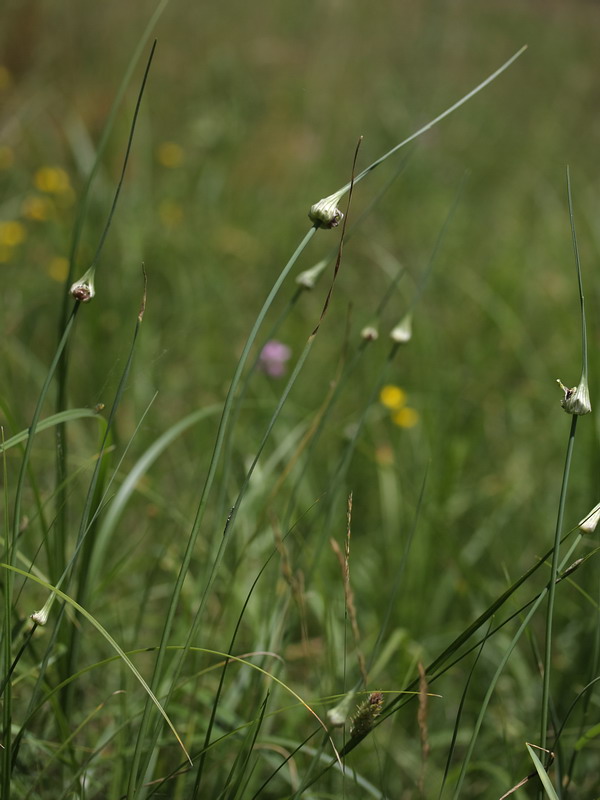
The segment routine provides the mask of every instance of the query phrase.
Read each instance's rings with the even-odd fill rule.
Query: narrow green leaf
[[[574,747],[575,751],[579,751],[583,749],[589,742],[595,738],[600,735],[600,722],[589,729],[579,738]]]
[[[39,422],[36,426],[36,433],[66,422],[84,418],[95,418],[103,422],[103,418],[95,411],[91,409],[80,408],[78,409],[72,409],[57,413]],[[6,451],[29,438],[30,428],[21,431],[0,444],[0,453]]]
[[[526,743],[526,745],[539,777],[547,796],[551,800],[559,800],[558,796],[546,771],[535,751],[530,744]]]
[[[117,653],[139,682],[170,728],[190,763],[191,759],[177,731],[161,704],[137,669],[119,645],[102,625],[84,608],[68,595],[49,583],[26,571],[5,563],[0,563],[0,567],[18,574],[35,582],[62,599],[87,619]]]

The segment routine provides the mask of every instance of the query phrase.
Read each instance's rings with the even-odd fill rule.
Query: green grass
[[[0,226],[1,273],[0,422],[3,428],[2,625],[2,795],[7,798],[419,798],[500,798],[527,776],[532,777],[509,797],[599,798],[598,751],[599,601],[595,537],[578,535],[577,524],[599,500],[598,394],[596,64],[598,10],[590,3],[380,3],[375,13],[359,2],[201,6],[187,2],[116,4],[94,7],[8,2],[0,29]],[[529,49],[498,80],[354,186],[339,274],[317,336],[311,338],[332,282],[342,229],[311,230],[309,206],[349,182],[357,138],[362,135],[356,174],[464,96],[526,43]],[[581,373],[581,324],[564,175],[569,163],[588,321],[591,414],[580,420],[562,501],[561,480],[570,421],[561,408],[557,376],[573,387]],[[74,315],[65,288],[92,263],[115,195],[150,38],[159,38],[114,219],[98,259],[94,299]],[[270,378],[258,367],[260,348],[275,337],[293,350],[284,378]],[[384,384],[402,387],[410,416],[398,417],[378,399]],[[300,289],[293,279],[325,258],[328,264],[312,291]],[[382,713],[351,722],[373,691],[384,692]],[[410,309],[413,337],[400,347],[388,335]],[[29,619],[47,603],[52,585],[59,588],[43,628]],[[327,712],[337,706],[348,716],[344,727],[328,728]],[[331,546],[332,537],[346,556],[349,582]],[[534,775],[549,764],[542,746],[554,751],[545,785]],[[144,322],[137,320],[144,288],[142,262],[148,277]],[[377,341],[360,338],[366,324],[378,327]]]

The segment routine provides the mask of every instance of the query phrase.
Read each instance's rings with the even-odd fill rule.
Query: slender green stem
[[[303,251],[317,231],[317,227],[312,225],[283,269],[270,291],[255,321],[242,352],[226,397],[212,454],[193,525],[190,532],[164,623],[161,641],[150,685],[156,688],[160,681],[166,655],[166,649],[182,590],[205,512],[209,494],[213,484],[236,394],[246,362],[259,330],[279,290]],[[160,732],[157,727],[150,743],[145,741],[151,714],[151,704],[147,702],[137,738],[129,778],[128,797],[137,797],[139,773],[145,772]],[[196,614],[196,630],[204,607],[205,595]],[[178,674],[182,660],[173,667],[174,675]],[[142,749],[149,743],[146,755],[143,759]],[[170,685],[174,687],[176,679]]]
[[[0,783],[2,795],[6,800],[10,799],[12,744],[12,738],[10,734],[12,710],[12,701],[11,692],[7,691],[4,699],[2,711],[2,725],[4,745],[0,753],[2,772]],[[1,650],[2,676],[6,676],[7,683],[11,667],[12,647],[11,627],[12,613],[12,601],[13,583],[12,574],[8,573],[5,579],[3,589],[3,610],[4,624],[2,634],[2,646]],[[8,480],[6,464],[6,450],[3,446],[2,453],[2,475],[4,487],[4,527],[6,532],[5,555],[7,563],[13,564],[14,554],[14,542],[10,527],[8,493]],[[1,442],[4,446],[4,429],[0,428]]]
[[[540,731],[540,746],[545,749],[547,740],[547,732],[550,698],[550,685],[552,650],[552,633],[556,584],[556,579],[558,572],[560,541],[569,476],[578,416],[574,414],[572,417],[560,495],[555,534],[548,597],[546,623],[541,708]]]
[[[115,122],[117,113],[136,66],[142,54],[154,27],[170,0],[160,0],[148,22],[130,59],[118,89],[97,147],[94,162],[83,189],[73,230],[69,255],[69,269],[65,281],[57,334],[61,335],[66,323],[71,299],[67,290],[72,283],[78,249],[89,204],[91,186],[99,168]],[[50,577],[57,580],[60,570],[64,567],[66,556],[66,540],[68,525],[68,506],[66,489],[67,477],[67,441],[63,424],[56,427],[56,480],[55,505],[56,519],[51,558],[53,562]],[[60,413],[67,405],[68,347],[59,361],[57,375],[56,411]]]
[[[80,304],[76,302],[67,323],[41,390],[31,422],[16,487],[13,517],[13,542],[18,537],[21,515],[21,507],[25,478],[30,459],[32,449],[35,438],[35,434],[44,402],[46,398],[59,361],[69,338]]]
[[[570,171],[567,166],[567,183],[568,203],[573,247],[575,259],[578,282],[578,286],[580,302],[582,333],[582,370],[581,381],[587,381],[588,377],[588,349],[584,298],[580,259],[575,224],[571,188]]]
[[[7,540],[10,536],[11,546],[17,541],[20,527],[22,498],[24,487],[37,427],[45,400],[59,361],[67,343],[75,321],[79,306],[77,302],[68,320],[42,387],[32,418],[16,485],[12,525],[12,535],[7,531]],[[4,784],[9,779],[12,748],[12,738],[10,720],[7,716],[11,712],[5,711],[4,721],[5,727],[2,745],[5,752],[3,760],[4,764],[3,779]],[[13,585],[10,581],[5,588],[5,628],[4,635],[10,640],[11,633],[10,627],[12,599],[7,590]],[[5,709],[10,709],[11,695],[10,679],[5,688],[4,697]],[[13,551],[12,546],[7,549],[7,556],[12,557]],[[9,793],[3,791],[3,797],[9,798]],[[7,652],[3,655],[6,659]]]
[[[528,46],[525,45],[500,67],[487,78],[459,100],[435,118],[402,141],[359,173],[354,180],[355,185],[393,154],[406,145],[428,131],[463,105],[496,79],[524,53]],[[350,182],[339,190],[338,195],[343,196],[350,188]]]

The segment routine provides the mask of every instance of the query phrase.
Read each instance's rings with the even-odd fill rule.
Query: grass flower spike
[[[95,293],[94,282],[95,268],[91,266],[82,277],[71,286],[70,293],[75,300],[86,303],[90,301],[94,297]]]
[[[366,733],[371,730],[373,723],[381,713],[383,706],[383,694],[380,692],[372,692],[366,700],[358,706],[357,710],[352,722],[351,735],[356,736]]]

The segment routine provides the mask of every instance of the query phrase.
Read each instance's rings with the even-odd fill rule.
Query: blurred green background
[[[419,434],[418,448],[444,476],[443,492],[453,499],[452,517],[495,505],[499,496],[535,509],[540,525],[553,518],[554,494],[567,421],[559,412],[556,376],[572,386],[579,378],[580,350],[577,294],[566,203],[565,164],[571,166],[590,323],[592,384],[596,385],[598,216],[598,53],[596,31],[600,10],[595,3],[442,2],[380,3],[375,13],[354,2],[226,4],[211,7],[172,1],[155,28],[159,42],[117,216],[96,278],[97,296],[81,320],[72,359],[72,403],[92,406],[107,399],[120,374],[114,364],[126,351],[141,292],[141,261],[149,274],[148,311],[129,398],[129,431],[155,390],[160,392],[147,425],[165,426],[199,405],[221,400],[258,307],[307,225],[307,207],[348,181],[356,139],[362,134],[361,168],[458,99],[525,43],[528,52],[493,85],[415,144],[402,175],[348,245],[329,318],[294,399],[302,413],[323,396],[343,346],[347,321],[353,337],[370,321],[395,269],[401,266],[418,282],[452,204],[460,197],[417,314],[412,356],[399,359],[389,379],[407,390],[428,424]],[[2,218],[20,222],[22,243],[2,248],[3,383],[32,402],[41,370],[51,354],[76,204],[121,77],[155,5],[106,3],[96,7],[28,1],[8,4],[4,14],[2,92]],[[87,269],[103,226],[121,164],[137,87],[135,79],[119,112],[102,169],[92,189],[91,207],[77,257],[76,275]],[[281,335],[298,355],[319,314],[328,279],[303,299]],[[356,385],[372,386],[387,347],[384,334],[402,316],[415,285],[405,278],[387,309],[381,336]],[[352,213],[356,217],[380,191],[407,152],[402,151],[356,188]],[[39,169],[58,167],[69,175],[67,191],[39,192]],[[335,233],[321,233],[303,256],[298,272],[330,253]],[[577,485],[586,496],[598,483],[587,466]],[[26,400],[15,409],[26,424]],[[283,290],[280,309],[293,289]]]
[[[281,419],[282,431],[311,418],[324,399],[347,344],[354,348],[399,267],[407,271],[386,308],[379,335],[353,375],[320,450],[304,508],[327,490],[329,469],[376,383],[389,348],[386,338],[412,299],[450,209],[457,203],[414,318],[414,338],[395,361],[386,381],[404,388],[420,422],[409,430],[394,425],[381,407],[373,406],[347,482],[354,492],[355,588],[363,628],[377,630],[399,532],[412,521],[425,470],[428,484],[412,567],[407,573],[399,622],[431,654],[550,546],[569,421],[560,408],[556,378],[575,386],[581,367],[580,318],[566,196],[565,166],[570,165],[588,311],[592,405],[598,396],[600,136],[600,6],[595,2],[476,0],[363,3],[352,0],[204,4],[171,0],[155,28],[158,45],[137,129],[128,174],[96,279],[97,297],[81,312],[71,355],[69,401],[72,407],[110,403],[126,357],[142,291],[141,262],[149,273],[147,310],[133,372],[117,424],[117,442],[126,444],[155,393],[159,392],[132,447],[131,459],[188,412],[222,400],[251,325],[278,273],[309,226],[308,207],[348,182],[356,140],[361,134],[360,169],[448,107],[526,43],[528,51],[490,87],[358,185],[350,217],[356,220],[408,156],[399,178],[348,242],[328,318]],[[116,90],[156,3],[21,2],[6,2],[0,36],[0,168],[1,382],[9,433],[27,426],[55,341],[75,212]],[[192,518],[215,434],[216,419],[174,447],[147,480],[124,528],[158,538],[177,534]],[[76,262],[76,276],[88,267],[102,230],[121,165],[142,66],[128,88],[96,180]],[[229,506],[278,396],[280,384],[258,374],[234,438],[235,468],[222,493]],[[581,422],[566,524],[570,528],[600,499],[597,414]],[[318,318],[330,280],[330,271],[315,291],[304,295],[278,335],[298,356]],[[563,650],[586,630],[585,605],[576,590],[565,589],[565,617],[571,618]],[[329,254],[339,234],[322,231],[314,238],[296,270],[306,269]],[[96,435],[84,426],[72,442],[72,459],[85,465]],[[134,580],[116,583],[124,617],[138,602]],[[290,280],[269,317],[267,329],[294,291]],[[533,735],[509,716],[507,735]],[[343,537],[346,510],[342,502],[336,534]],[[525,681],[512,701],[527,706]],[[591,588],[593,576],[584,572],[581,586]],[[215,509],[209,525],[223,525]],[[44,456],[52,463],[50,434]]]

